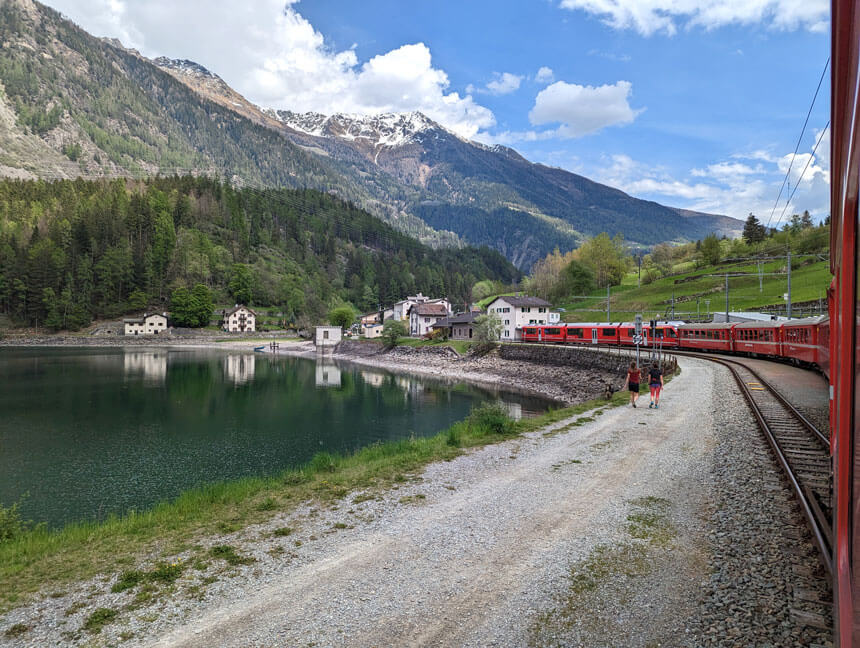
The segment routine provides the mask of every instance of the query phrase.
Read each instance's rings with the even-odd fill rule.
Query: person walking
[[[649,381],[651,401],[648,408],[659,408],[660,393],[664,384],[663,373],[658,362],[654,362],[649,372]]]
[[[641,372],[637,366],[635,361],[631,361],[627,373],[625,384],[625,388],[629,389],[632,408],[637,408],[636,402],[639,396],[639,385],[641,376]]]

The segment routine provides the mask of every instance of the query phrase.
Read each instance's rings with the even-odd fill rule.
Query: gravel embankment
[[[737,406],[725,407],[718,403],[712,412],[717,434],[709,483],[711,516],[708,521],[709,571],[712,575],[704,584],[699,612],[690,622],[690,636],[696,638],[683,645],[694,647],[753,645],[778,647],[799,646],[832,646],[830,606],[832,594],[794,498],[768,446],[728,372],[722,369],[717,377],[717,386],[724,402],[741,403]]]

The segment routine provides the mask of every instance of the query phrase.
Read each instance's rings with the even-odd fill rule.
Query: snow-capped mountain
[[[401,113],[387,113],[365,116],[339,113],[329,116],[315,112],[303,113],[296,113],[289,111],[273,111],[273,115],[286,126],[303,133],[319,137],[336,137],[347,141],[362,140],[371,145],[394,147],[420,141],[419,134],[432,130],[446,130],[438,124],[419,112]]]

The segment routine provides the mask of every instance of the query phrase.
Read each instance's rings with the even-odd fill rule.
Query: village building
[[[383,332],[383,325],[377,323],[368,325],[362,327],[362,333],[365,338],[370,339],[375,339],[381,337]]]
[[[339,326],[315,326],[314,341],[315,346],[319,349],[330,347],[333,347],[342,341],[342,328]]]
[[[410,335],[414,337],[421,337],[431,332],[433,325],[440,320],[448,317],[449,312],[446,300],[439,300],[432,303],[421,303],[413,305],[408,312]]]
[[[432,328],[435,330],[446,329],[448,338],[458,340],[469,340],[473,338],[474,334],[474,320],[483,313],[479,311],[468,312],[455,314],[437,321]]]
[[[430,299],[419,292],[416,296],[407,296],[406,299],[396,302],[393,307],[392,312],[392,318],[399,321],[406,321],[409,316],[409,310],[416,304],[428,302]]]
[[[222,327],[225,332],[254,332],[256,329],[256,313],[251,309],[242,305],[237,305],[231,309],[222,312]]]
[[[513,341],[522,339],[522,327],[532,325],[546,325],[549,320],[550,303],[540,298],[527,296],[500,296],[493,300],[487,307],[488,313],[495,313],[502,321],[501,341]]]
[[[166,314],[146,314],[141,318],[131,318],[123,320],[124,328],[124,335],[130,336],[153,335],[157,335],[167,331],[167,319]]]

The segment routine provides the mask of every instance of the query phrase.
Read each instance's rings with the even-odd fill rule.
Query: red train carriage
[[[818,327],[817,339],[818,347],[816,352],[817,358],[817,364],[824,376],[829,378],[830,374],[830,321],[829,317],[824,317]]]
[[[685,324],[678,327],[679,343],[682,348],[689,349],[732,352],[732,330],[735,324],[717,323],[706,323],[704,324]]]
[[[565,327],[562,325],[543,325],[539,326],[527,326],[522,329],[521,338],[523,342],[534,342],[560,344],[566,342]]]
[[[610,323],[570,323],[566,325],[566,339],[568,343],[611,345],[618,345],[618,325]]]
[[[650,346],[653,344],[662,344],[663,348],[677,348],[679,345],[679,339],[678,328],[681,323],[673,322],[658,322],[652,334],[652,331],[648,324],[643,322],[642,331],[645,346]],[[635,323],[623,323],[618,326],[618,334],[619,344],[623,346],[633,346],[633,337],[635,333]]]
[[[782,356],[796,363],[803,363],[811,365],[819,365],[819,332],[820,324],[826,318],[820,317],[816,317],[789,321],[783,323],[781,328]]]
[[[745,353],[757,355],[766,355],[777,356],[781,355],[781,339],[780,332],[781,322],[746,322],[733,325],[732,329],[733,345],[733,351],[740,353]]]

